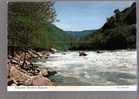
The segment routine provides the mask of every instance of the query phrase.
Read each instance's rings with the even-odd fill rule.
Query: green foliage
[[[29,48],[33,46],[36,46],[36,43],[38,43],[38,36],[40,31],[39,30],[40,26],[41,27],[43,21],[48,22],[53,22],[55,18],[55,13],[53,8],[52,7],[53,3],[49,1],[44,3],[40,2],[39,3],[31,2],[12,2],[8,3],[8,45],[10,46],[14,46],[26,48]]]
[[[41,39],[40,43],[40,47],[43,48],[54,48],[58,49],[63,50],[69,49],[70,45],[70,35],[69,35],[62,30],[56,27],[55,25],[51,24],[46,24],[44,23],[42,27],[40,27],[41,38],[40,41]]]
[[[68,41],[68,35],[66,35],[64,31],[61,30],[52,24],[56,19],[56,14],[55,10],[53,6],[54,3],[52,1],[49,1],[45,2],[12,2],[8,3],[8,46],[11,47],[17,47],[22,49],[35,48],[41,48],[45,49],[53,47],[55,48],[62,49],[67,49],[68,47],[68,43],[66,42],[66,38]]]

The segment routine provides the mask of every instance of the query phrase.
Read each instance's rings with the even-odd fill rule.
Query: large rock
[[[12,85],[13,83],[17,85],[33,86],[51,86],[52,84],[52,83],[47,77],[43,77],[41,74],[36,76],[30,76],[24,73],[17,69],[13,66],[12,66],[10,70],[10,78],[9,79],[11,80],[8,81],[8,85]]]
[[[41,76],[43,75],[39,75],[32,78],[32,85],[35,86],[51,86],[52,84],[52,83],[48,78]]]
[[[17,85],[31,85],[31,77],[23,73],[19,70],[17,69],[13,66],[12,66],[10,70],[10,79],[14,81],[13,82]]]
[[[54,71],[48,71],[48,77],[56,74],[58,72]]]

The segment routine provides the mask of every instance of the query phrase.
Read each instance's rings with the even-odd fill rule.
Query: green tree
[[[55,9],[54,11],[53,5],[54,3],[50,1],[46,1],[48,2],[10,2],[8,5],[8,45],[14,47],[12,48],[18,47],[24,49],[26,49],[34,47],[40,42],[40,36],[39,29],[43,23],[52,23],[56,18]]]

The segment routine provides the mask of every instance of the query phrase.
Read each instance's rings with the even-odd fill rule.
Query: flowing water
[[[50,68],[57,71],[57,74],[53,76],[50,77],[51,80],[55,82],[56,85],[63,86],[61,85],[70,86],[98,86],[117,85],[135,85],[137,80],[136,76],[137,66],[137,56],[136,58],[137,52],[134,50],[130,51],[126,50],[119,50],[115,51],[103,51],[103,53],[97,53],[94,51],[90,51],[84,52],[88,54],[87,56],[79,56],[79,52],[61,52],[53,54],[51,54],[47,60],[44,60],[36,63],[38,64],[45,67]]]

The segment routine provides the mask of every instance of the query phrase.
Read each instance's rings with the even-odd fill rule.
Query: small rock
[[[14,59],[11,59],[10,62],[12,64],[18,64],[18,61]]]
[[[42,68],[41,73],[44,77],[47,77],[48,75],[48,70],[47,69],[43,69]]]
[[[84,52],[79,52],[79,56],[86,56],[88,55]]]
[[[12,84],[10,85],[12,86],[18,86],[14,83]]]
[[[48,76],[51,76],[56,74],[57,72],[51,69],[48,69]]]
[[[43,56],[40,52],[36,53],[40,56],[38,57],[42,57]]]
[[[10,86],[15,83],[14,82],[12,79],[9,79],[8,82],[8,86]]]
[[[97,50],[97,53],[104,53],[101,51]]]

